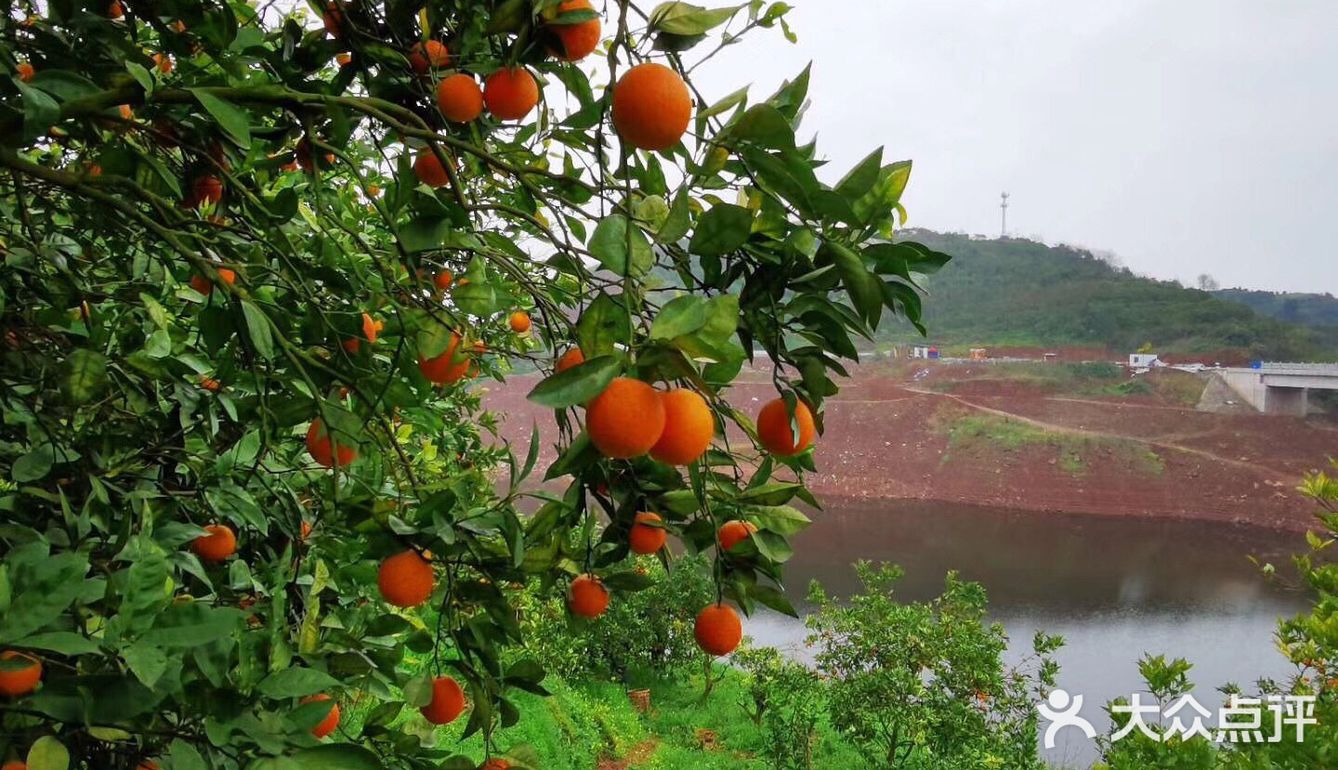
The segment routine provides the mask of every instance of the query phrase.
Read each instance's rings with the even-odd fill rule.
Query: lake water
[[[800,597],[811,579],[819,579],[831,594],[845,596],[859,589],[852,563],[860,559],[898,563],[907,571],[898,591],[904,600],[929,600],[940,593],[948,569],[983,584],[989,593],[991,616],[1005,625],[1012,640],[1010,659],[1017,660],[1029,653],[1031,638],[1037,629],[1064,636],[1067,644],[1055,655],[1061,669],[1057,685],[1086,699],[1081,713],[1103,732],[1109,726],[1102,707],[1110,700],[1144,690],[1136,662],[1144,652],[1188,659],[1196,697],[1210,710],[1222,702],[1215,688],[1232,681],[1249,689],[1259,677],[1285,677],[1295,671],[1274,647],[1273,634],[1279,616],[1295,614],[1306,606],[1305,596],[1263,579],[1247,557],[1254,555],[1283,567],[1305,544],[1299,535],[1229,524],[1019,512],[954,505],[898,502],[846,504],[813,515],[814,525],[795,538],[795,556],[787,566],[786,583]],[[757,641],[776,646],[801,659],[807,658],[802,622],[775,614],[758,614],[747,622],[747,632]],[[1058,767],[1086,768],[1097,758],[1094,745],[1075,730],[1063,730],[1058,747],[1043,754]]]

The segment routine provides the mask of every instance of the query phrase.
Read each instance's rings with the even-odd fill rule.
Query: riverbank
[[[978,505],[1029,511],[1219,521],[1300,532],[1312,523],[1310,507],[1294,489],[1304,473],[1338,452],[1338,426],[1319,419],[1199,412],[1193,407],[1203,383],[1192,375],[1172,372],[1158,378],[1131,380],[1122,372],[1043,364],[1014,366],[925,363],[914,365],[855,367],[839,394],[825,403],[825,431],[816,448],[817,472],[808,481],[816,493],[866,501],[907,500]],[[531,374],[491,388],[485,403],[500,415],[502,436],[524,448],[533,423],[539,424],[543,442],[541,462],[554,459],[552,413],[524,400],[537,378]],[[775,393],[761,373],[753,373],[724,394],[733,405],[750,414]]]

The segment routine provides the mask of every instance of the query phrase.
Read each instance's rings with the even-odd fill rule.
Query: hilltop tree
[[[474,768],[479,759],[424,745],[411,721],[462,719],[487,738],[521,717],[509,694],[542,690],[543,668],[524,657],[515,608],[521,585],[571,590],[573,614],[595,616],[648,578],[619,568],[641,511],[693,550],[712,553],[716,601],[699,618],[697,639],[717,653],[730,645],[735,606],[790,609],[780,585],[788,538],[806,522],[789,501],[812,498],[802,484],[824,405],[860,337],[892,313],[918,326],[921,300],[911,276],[947,259],[913,243],[889,243],[911,166],[871,153],[831,187],[817,180],[818,149],[795,138],[810,82],[806,70],[760,101],[743,88],[712,103],[689,80],[692,69],[749,31],[786,26],[787,3],[716,7],[547,0],[336,1],[315,9],[183,0],[20,0],[0,22],[0,247],[2,558],[0,565],[0,755],[27,758],[33,770],[79,768]],[[530,398],[555,410],[520,456],[483,438],[493,425],[469,385],[525,363],[545,372]],[[728,399],[728,386],[759,349],[779,391],[763,434]],[[526,493],[542,441],[556,443],[559,458],[541,473],[566,489]],[[717,526],[738,518],[754,527],[727,554],[715,548]],[[527,495],[540,503],[530,517],[517,512]]]

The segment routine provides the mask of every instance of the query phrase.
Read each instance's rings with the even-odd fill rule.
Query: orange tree
[[[697,620],[697,642],[716,655],[738,643],[737,607],[788,607],[779,582],[789,536],[806,522],[789,501],[811,498],[801,484],[833,379],[886,312],[920,323],[914,273],[934,270],[947,258],[910,243],[889,243],[911,166],[872,153],[832,186],[819,182],[816,147],[795,140],[809,81],[804,71],[763,102],[742,89],[711,104],[691,85],[691,69],[753,29],[785,27],[786,3],[704,8],[675,1],[644,10],[630,3],[544,0],[338,1],[310,9],[222,0],[19,0],[0,21],[0,248],[2,559],[0,566],[0,753],[41,770],[75,767],[474,767],[478,760],[422,745],[407,723],[461,719],[486,738],[518,719],[513,690],[543,691],[541,667],[525,657],[514,609],[519,586],[571,587],[572,614],[592,617],[649,578],[624,567],[632,525],[662,529],[712,558],[716,600]],[[469,383],[525,363],[547,371],[530,398],[555,410],[556,430],[536,431],[525,458],[480,437],[491,425]],[[727,387],[759,350],[779,393],[757,424],[729,403]],[[541,474],[566,490],[542,493],[532,516],[517,514],[541,441],[556,443],[559,458]],[[738,519],[728,552],[715,549],[717,525]]]

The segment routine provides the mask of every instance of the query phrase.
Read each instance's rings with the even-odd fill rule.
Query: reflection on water
[[[798,594],[813,578],[821,581],[830,594],[847,595],[859,588],[852,563],[860,559],[894,562],[907,571],[898,591],[903,600],[925,600],[940,594],[947,570],[983,584],[990,596],[991,616],[1003,623],[1014,641],[1009,657],[1015,661],[1026,655],[1035,630],[1064,635],[1067,644],[1058,654],[1061,688],[1086,696],[1083,714],[1101,729],[1107,725],[1102,704],[1142,689],[1136,661],[1145,652],[1186,658],[1195,665],[1190,675],[1199,686],[1195,694],[1210,709],[1218,703],[1216,687],[1231,681],[1248,687],[1258,677],[1285,677],[1293,670],[1274,648],[1272,636],[1278,616],[1294,614],[1305,606],[1303,597],[1264,580],[1246,557],[1254,555],[1281,565],[1305,545],[1298,535],[1224,524],[1034,513],[927,503],[861,503],[814,514],[814,525],[795,539],[795,556],[786,569],[787,584]],[[750,619],[747,632],[760,642],[782,647],[797,657],[807,659],[802,623],[769,613]],[[1060,766],[1087,767],[1096,756],[1090,742],[1068,730],[1047,757]]]

